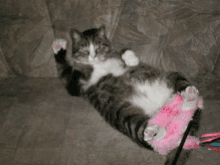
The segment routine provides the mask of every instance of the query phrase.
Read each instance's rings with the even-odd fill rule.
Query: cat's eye
[[[82,43],[81,42],[80,47],[85,47],[85,45],[86,44]]]
[[[99,45],[103,43],[102,42],[101,40],[97,40],[96,43],[97,44]]]
[[[86,42],[83,42],[79,43],[79,45],[81,48],[86,47]]]

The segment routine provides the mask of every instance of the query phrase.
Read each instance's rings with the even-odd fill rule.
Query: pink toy
[[[160,131],[158,132],[162,132],[162,136],[163,137],[158,140],[152,140],[150,143],[152,147],[162,155],[165,155],[178,146],[179,146],[180,143],[187,126],[192,118],[194,112],[198,107],[201,108],[203,103],[202,98],[198,97],[198,99],[197,103],[195,107],[189,110],[182,110],[183,100],[182,96],[180,94],[176,96],[175,96],[173,100],[164,106],[163,107],[153,118],[149,121],[148,126],[155,125],[155,124],[159,126],[160,127]],[[195,148],[199,148],[199,144],[200,142],[197,138],[190,136],[188,136],[184,144],[183,148],[186,149]]]

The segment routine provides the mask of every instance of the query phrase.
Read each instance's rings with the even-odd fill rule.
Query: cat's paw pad
[[[188,86],[185,91],[181,92],[181,95],[183,99],[183,105],[182,109],[185,110],[189,110],[195,108],[195,107],[197,104],[198,99],[199,95],[199,91],[193,86]]]
[[[155,124],[153,125],[147,126],[144,131],[144,140],[149,142],[153,140],[160,140],[164,137],[166,133],[165,129]]]
[[[126,50],[122,56],[122,58],[127,66],[135,66],[139,64],[139,60],[133,51],[129,50],[127,50],[127,52]]]
[[[153,140],[153,139],[157,134],[159,131],[159,126],[155,124],[156,125],[148,126],[146,127],[144,131],[144,139],[145,141],[149,141]]]
[[[52,47],[53,51],[56,55],[57,54],[59,50],[64,49],[65,51],[66,47],[67,41],[63,39],[57,39],[53,42]]]

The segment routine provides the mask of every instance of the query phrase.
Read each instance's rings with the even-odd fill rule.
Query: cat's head
[[[89,64],[95,62],[99,62],[105,60],[105,57],[106,53],[110,51],[110,43],[106,36],[105,31],[105,27],[103,24],[100,28],[94,29],[90,29],[83,32],[80,32],[74,29],[72,29],[71,28],[70,33],[72,40],[72,55],[75,61],[79,62],[80,63],[84,63]]]

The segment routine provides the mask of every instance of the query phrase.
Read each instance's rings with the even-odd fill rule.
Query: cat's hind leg
[[[139,59],[138,58],[132,50],[127,50],[122,54],[122,58],[126,65],[129,66],[137,66],[139,63]]]
[[[196,107],[198,100],[199,93],[197,89],[193,86],[188,86],[185,91],[183,91],[182,90],[181,95],[183,99],[183,103],[182,110],[186,110],[184,111],[188,110],[193,109]]]

